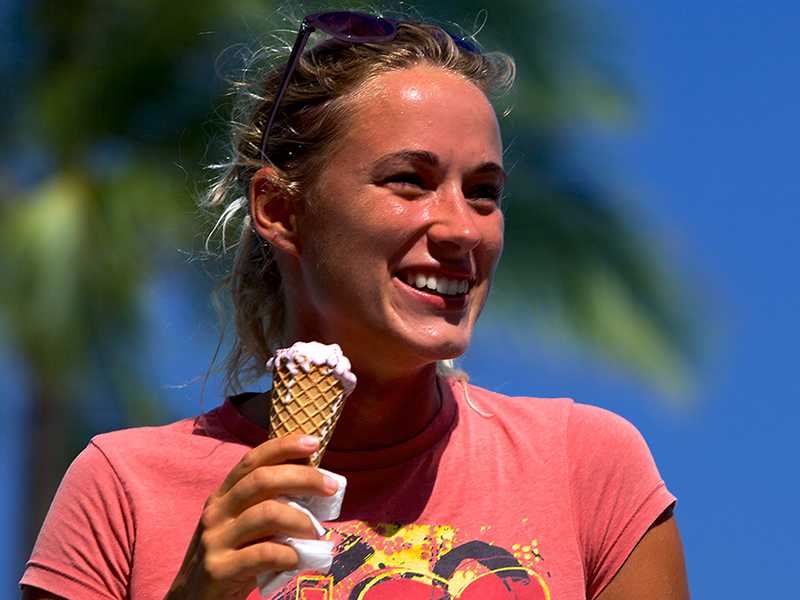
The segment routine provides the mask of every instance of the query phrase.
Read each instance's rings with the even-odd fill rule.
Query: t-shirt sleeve
[[[635,427],[618,415],[594,406],[576,404],[571,407],[567,438],[574,519],[581,547],[587,583],[587,598],[594,599],[606,587],[643,536],[659,516],[675,502],[675,498],[666,488],[644,439]]]
[[[105,600],[126,598],[134,538],[133,515],[123,485],[105,455],[94,443],[90,443],[68,469],[57,491],[36,542],[20,584],[37,587],[69,599]]]

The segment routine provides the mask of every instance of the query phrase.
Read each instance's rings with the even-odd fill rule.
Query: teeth
[[[461,287],[459,282],[455,280],[449,280],[447,283],[447,289],[445,293],[450,295],[454,295],[459,292],[460,287]]]
[[[426,275],[422,273],[413,274],[408,272],[404,277],[407,284],[420,290],[421,289],[435,291],[442,295],[458,295],[467,293],[469,289],[469,281],[461,279],[452,279],[440,276],[432,275]]]

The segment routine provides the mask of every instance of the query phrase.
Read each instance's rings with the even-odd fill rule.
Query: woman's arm
[[[654,524],[641,539],[619,570],[604,590],[597,596],[595,600],[638,600],[642,598],[651,598],[661,600],[689,600],[689,592],[681,540],[675,519],[671,511],[667,511]]]

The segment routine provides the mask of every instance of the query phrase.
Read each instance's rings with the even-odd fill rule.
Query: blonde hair
[[[442,29],[429,24],[400,23],[396,37],[389,42],[356,44],[330,39],[306,51],[299,62],[280,106],[269,138],[268,161],[277,170],[279,181],[275,182],[291,201],[308,201],[313,198],[314,178],[353,115],[353,97],[364,83],[382,73],[424,64],[438,67],[461,76],[474,84],[492,99],[511,89],[516,73],[512,57],[502,53],[480,53],[464,50]],[[206,243],[207,250],[215,234],[221,234],[222,254],[235,245],[236,250],[231,271],[221,282],[221,288],[229,289],[233,308],[236,338],[225,365],[227,390],[240,390],[242,381],[251,381],[265,374],[265,364],[276,348],[284,344],[284,300],[280,274],[269,245],[254,230],[247,215],[249,182],[254,172],[265,165],[260,154],[261,134],[285,65],[283,61],[264,75],[257,74],[253,80],[235,83],[233,88],[236,98],[231,126],[230,159],[221,168],[221,174],[211,185],[201,204],[205,208],[220,213]],[[246,213],[240,221],[238,242],[228,247],[226,240],[227,230],[239,213]]]

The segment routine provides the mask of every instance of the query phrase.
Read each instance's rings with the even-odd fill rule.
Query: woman
[[[662,483],[643,440],[629,424],[608,412],[562,399],[507,398],[439,372],[436,365],[465,352],[503,247],[502,190],[505,178],[498,124],[488,96],[504,90],[513,81],[513,62],[503,55],[486,55],[430,25],[390,22],[358,13],[307,16],[289,62],[259,87],[266,89],[236,135],[235,156],[227,173],[211,192],[212,203],[223,207],[222,229],[239,207],[248,206],[231,281],[238,338],[228,367],[234,384],[240,374],[260,374],[275,349],[300,339],[340,344],[358,376],[358,386],[348,401],[322,465],[349,479],[341,518],[326,524],[325,537],[337,543],[329,572],[300,574],[273,598],[601,599],[688,598],[680,541],[671,511],[674,499]],[[242,394],[195,420],[98,436],[72,465],[57,494],[22,581],[24,598],[254,598],[257,574],[295,569],[298,554],[277,537],[318,538],[308,515],[275,499],[282,496],[330,496],[338,484],[317,469],[297,463],[315,451],[320,440],[296,435],[266,442],[266,394]],[[314,26],[334,36],[297,59]]]

